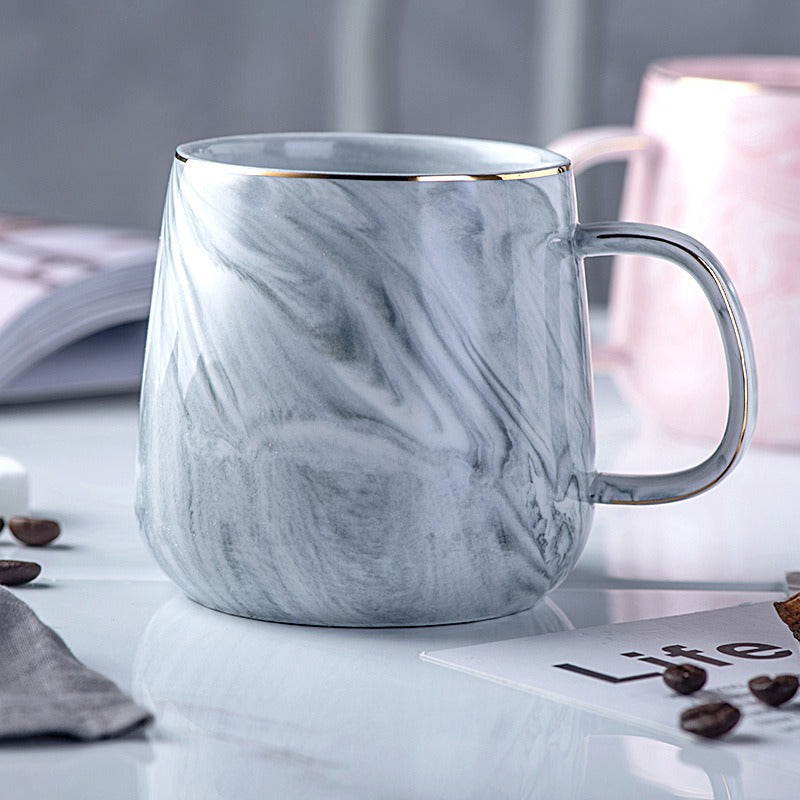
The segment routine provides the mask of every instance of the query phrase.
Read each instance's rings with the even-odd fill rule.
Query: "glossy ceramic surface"
[[[410,625],[487,618],[528,608],[567,575],[584,545],[595,501],[634,503],[680,499],[712,486],[742,454],[753,421],[755,388],[746,330],[734,293],[711,256],[687,238],[661,230],[615,226],[576,227],[572,178],[560,157],[537,148],[426,137],[322,135],[280,135],[202,142],[180,148],[168,192],[142,392],[137,508],[143,535],[163,569],[197,602],[231,613],[274,620],[334,625]],[[715,455],[692,471],[648,478],[596,474],[582,255],[644,250],[676,261],[697,276],[718,313],[730,369],[731,413],[728,429]]]

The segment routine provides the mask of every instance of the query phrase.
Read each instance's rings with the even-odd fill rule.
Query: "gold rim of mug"
[[[201,165],[205,168],[243,175],[266,177],[349,180],[386,181],[439,182],[498,180],[503,181],[529,179],[561,174],[570,170],[572,166],[569,161],[558,166],[537,168],[532,170],[503,173],[471,174],[426,174],[416,175],[396,174],[293,171],[266,169],[211,161],[199,158],[188,157],[176,151],[175,158],[180,162],[195,165]]]
[[[675,82],[684,82],[712,86],[727,85],[744,93],[753,94],[793,94],[800,93],[800,58],[792,56],[713,56],[709,57],[682,57],[657,61],[649,65],[648,75]],[[798,81],[795,85],[774,83],[767,81],[747,80],[730,77],[691,74],[691,70],[680,69],[679,65],[696,67],[708,63],[725,61],[735,64],[752,63],[759,62],[763,63],[794,65],[798,71]]]

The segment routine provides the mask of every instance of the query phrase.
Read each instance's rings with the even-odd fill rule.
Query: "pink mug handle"
[[[573,173],[577,176],[589,168],[602,164],[628,160],[632,157],[641,154],[651,158],[657,151],[657,143],[650,137],[627,126],[596,126],[572,131],[561,136],[549,144],[547,148],[571,158]],[[604,373],[627,363],[627,355],[623,349],[604,343],[592,343],[592,360],[593,370],[597,373]]]
[[[658,145],[652,138],[629,127],[621,126],[599,126],[575,130],[563,135],[547,145],[548,149],[567,156],[571,159],[573,171],[576,176],[592,166],[618,161],[626,161],[634,155],[642,153],[648,155],[654,154]]]

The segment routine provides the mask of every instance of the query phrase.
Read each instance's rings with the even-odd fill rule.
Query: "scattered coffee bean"
[[[663,674],[663,679],[667,686],[676,692],[683,695],[689,695],[699,690],[705,685],[707,678],[707,674],[706,670],[699,666],[688,664],[677,664],[668,667]]]
[[[751,692],[759,700],[771,706],[779,706],[793,698],[798,691],[798,677],[793,674],[782,674],[772,678],[766,675],[758,676],[747,682]]]
[[[686,731],[707,738],[716,738],[728,732],[737,724],[741,717],[741,713],[738,708],[726,702],[715,702],[689,708],[680,715],[680,727]]]
[[[19,516],[13,516],[8,520],[8,525],[12,533],[17,539],[30,546],[40,546],[47,545],[58,537],[61,529],[59,523],[53,520]]]
[[[11,586],[18,586],[29,582],[36,578],[41,572],[41,567],[38,563],[14,560],[0,560],[0,585]]]

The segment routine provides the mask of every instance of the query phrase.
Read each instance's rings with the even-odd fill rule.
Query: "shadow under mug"
[[[686,499],[712,486],[739,461],[752,431],[755,411],[755,377],[746,323],[735,293],[717,260],[699,243],[675,231],[640,224],[577,224],[571,164],[556,153],[523,145],[454,138],[371,134],[269,134],[208,140],[180,146],[170,178],[149,328],[142,392],[137,479],[137,512],[143,536],[163,569],[194,600],[224,612],[278,621],[349,626],[422,625],[495,617],[529,608],[567,575],[585,544],[595,503],[644,504]],[[725,350],[729,384],[729,420],[718,447],[704,462],[680,472],[643,476],[596,473],[583,257],[621,252],[645,253],[672,261],[694,276],[714,309]]]
[[[668,59],[651,65],[643,78],[634,127],[600,127],[570,132],[549,145],[572,158],[576,174],[592,166],[613,161],[628,161],[620,218],[675,227],[701,239],[721,258],[738,290],[750,325],[759,373],[760,414],[753,443],[796,448],[800,446],[800,376],[795,351],[800,334],[800,58],[740,56]],[[725,425],[727,398],[724,367],[714,316],[709,314],[703,297],[685,276],[640,256],[615,259],[610,299],[608,348],[597,348],[596,361],[612,365],[626,392],[652,417],[671,430],[707,438],[718,437]]]

